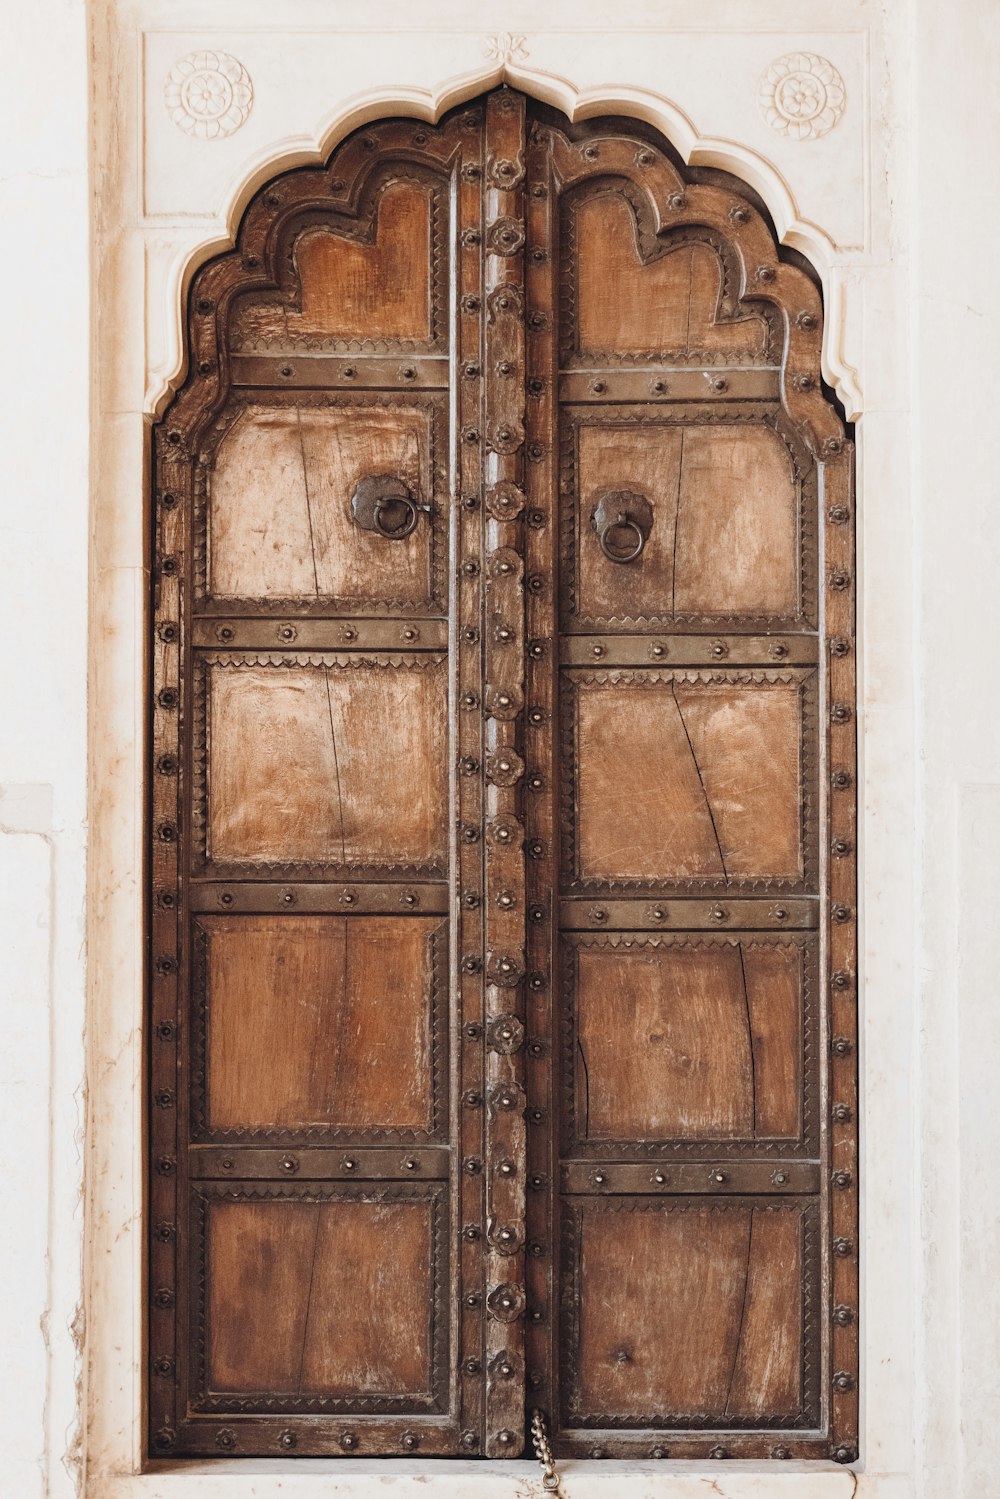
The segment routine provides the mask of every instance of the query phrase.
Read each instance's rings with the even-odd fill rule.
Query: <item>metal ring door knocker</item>
[[[355,489],[351,502],[353,519],[360,527],[374,532],[388,540],[402,540],[411,535],[416,528],[421,510],[429,510],[429,506],[418,505],[405,481],[394,475],[375,475],[361,479]]]
[[[653,509],[647,498],[640,493],[623,490],[608,492],[601,496],[592,514],[592,521],[602,550],[610,562],[625,564],[635,561],[641,554],[651,531],[653,520]]]

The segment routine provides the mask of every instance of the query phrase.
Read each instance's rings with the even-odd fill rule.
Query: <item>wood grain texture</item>
[[[433,1120],[432,1036],[435,971],[434,936],[440,934],[440,920],[411,917],[308,917],[284,916],[204,916],[199,925],[207,935],[207,1126],[211,1131],[329,1129],[362,1134],[373,1129],[430,1130]]]
[[[799,497],[788,448],[769,425],[673,425],[668,422],[618,423],[591,419],[577,429],[577,496],[574,522],[577,539],[576,613],[591,619],[669,619],[695,616],[758,620],[794,618],[800,610]],[[621,489],[642,494],[651,502],[655,519],[639,561],[627,566],[610,564],[601,549],[592,519],[599,497]]]
[[[378,192],[372,206],[373,224],[364,238],[350,219],[305,227],[295,238],[290,250],[298,293],[290,305],[270,298],[245,298],[237,310],[233,340],[239,347],[259,341],[282,340],[304,344],[329,339],[355,343],[429,341],[433,332],[432,211],[435,188],[427,182],[408,179],[403,166],[395,166]]]
[[[800,879],[804,865],[801,811],[802,782],[800,690],[796,681],[726,681],[721,675],[667,679],[616,672],[610,680],[576,678],[576,803],[578,822],[578,873],[583,879],[644,881]]]
[[[575,266],[564,266],[564,273],[575,277],[577,309],[575,344],[581,353],[605,353],[623,356],[673,352],[714,354],[717,350],[757,360],[766,356],[768,328],[762,316],[743,311],[737,319],[722,321],[719,314],[723,291],[723,267],[719,256],[710,245],[682,243],[644,264],[641,254],[634,210],[620,189],[610,188],[585,198],[574,206],[575,227],[570,243],[575,251]]]
[[[433,506],[438,485],[434,459],[435,406],[428,402],[411,404],[400,398],[388,406],[345,400],[332,405],[249,405],[243,410],[220,443],[209,485],[209,595],[216,599],[339,599],[349,605],[386,608],[386,601],[402,600],[412,607],[434,608],[432,529],[440,520],[424,513],[409,538],[391,541],[359,526],[352,517],[351,500],[359,481],[370,476],[394,476],[404,481],[416,504]]]
[[[445,664],[439,657],[410,666],[367,658],[294,661],[212,667],[209,694],[208,839],[209,859],[220,864],[327,864],[345,867],[444,866],[447,846],[447,714]]]
[[[682,940],[669,945],[655,941],[577,946],[575,1009],[575,1126],[580,1140],[718,1140],[775,1136],[795,1139],[800,1131],[802,1076],[801,1047],[801,960],[795,946],[765,946],[753,940],[701,944]]]
[[[208,1211],[207,1284],[208,1387],[218,1391],[312,1393],[361,1402],[365,1396],[429,1394],[431,1379],[431,1347],[428,1318],[433,1289],[431,1277],[431,1207],[428,1202],[271,1200],[213,1202]]]
[[[592,1207],[584,1202],[578,1210],[579,1346],[569,1352],[575,1379],[567,1393],[572,1420],[645,1426],[690,1420],[719,1426],[746,1414],[758,1419],[795,1418],[800,1408],[802,1349],[801,1281],[802,1277],[801,1224],[796,1206],[760,1207],[738,1200],[697,1206],[683,1201]]]

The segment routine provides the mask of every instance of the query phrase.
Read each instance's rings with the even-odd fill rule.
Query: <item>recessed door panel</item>
[[[209,657],[206,661],[205,858],[210,866],[228,870],[320,866],[439,873],[444,871],[447,846],[447,678],[444,658],[275,657]]]
[[[248,404],[239,409],[222,437],[209,480],[207,547],[209,598],[216,604],[277,601],[293,606],[321,600],[338,602],[349,610],[389,612],[392,608],[432,613],[445,610],[444,557],[447,549],[444,475],[446,428],[443,400],[425,397],[420,403],[343,395],[331,403]],[[409,533],[389,540],[379,532],[358,527],[351,502],[363,480],[380,476],[399,483],[409,499],[387,502],[399,510],[398,517],[387,515],[385,526]]]
[[[563,497],[569,507],[565,563],[566,619],[599,624],[698,622],[729,628],[751,622],[779,627],[797,622],[804,614],[800,487],[792,451],[772,424],[740,418],[732,407],[725,425],[683,424],[647,414],[629,419],[571,413],[566,435]],[[652,518],[638,567],[609,564],[597,518],[603,496],[642,496],[651,506]],[[613,501],[628,510],[628,498]]]
[[[443,1368],[431,1314],[435,1277],[446,1271],[440,1221],[446,1209],[439,1188],[327,1188],[304,1185],[267,1190],[250,1186],[198,1197],[194,1206],[203,1226],[203,1318],[204,1393],[217,1408],[253,1409],[253,1397],[305,1410],[439,1409]]]
[[[603,359],[679,355],[724,356],[728,362],[764,361],[769,354],[770,326],[762,311],[741,308],[734,316],[734,302],[723,257],[708,235],[699,238],[681,233],[662,240],[653,231],[648,200],[626,181],[571,197],[564,208],[564,337],[573,353]]]
[[[810,678],[792,673],[666,672],[665,671],[566,673],[563,685],[568,758],[565,839],[568,878],[591,890],[619,885],[676,886],[800,885],[808,872],[810,831],[803,813],[805,759],[814,753]]]
[[[447,211],[442,183],[426,167],[383,171],[362,191],[360,209],[351,211],[345,182],[338,190],[332,183],[320,202],[304,212],[299,208],[292,222],[281,267],[289,286],[284,298],[266,292],[246,294],[239,300],[232,323],[231,342],[235,351],[254,352],[276,347],[288,352],[324,346],[362,351],[376,347],[427,348],[440,343],[446,337],[447,319],[443,316],[447,265],[444,253]],[[355,157],[366,149],[355,141]]]
[[[220,916],[200,917],[193,934],[198,964],[199,1040],[206,1083],[197,1095],[204,1138],[245,1137],[381,1139],[437,1136],[446,1121],[447,1015],[447,934],[440,917]]]
[[[638,1140],[670,1146],[678,1152],[713,1141],[747,1150],[801,1147],[805,1117],[804,1090],[815,1086],[805,1074],[812,1039],[811,991],[816,983],[810,940],[767,934],[658,936],[578,935],[565,939],[562,957],[566,1015],[567,1149],[608,1152],[616,1143]]]
[[[565,1273],[572,1290],[570,1323],[572,1355],[565,1393],[568,1415],[573,1424],[601,1427],[653,1426],[690,1428],[789,1427],[810,1425],[817,1419],[815,1371],[805,1368],[802,1284],[817,1273],[815,1209],[807,1203],[756,1203],[747,1199],[653,1201],[625,1197],[614,1201],[578,1200],[568,1212]]]

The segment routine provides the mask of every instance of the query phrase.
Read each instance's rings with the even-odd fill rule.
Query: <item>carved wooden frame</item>
[[[814,932],[755,931],[715,933],[595,932],[563,932],[560,939],[561,1025],[561,1134],[563,1155],[577,1159],[627,1159],[637,1154],[642,1161],[710,1159],[721,1154],[742,1159],[809,1156],[819,1154],[820,1038],[816,999],[820,945]],[[761,1137],[703,1141],[664,1138],[643,1141],[637,1153],[634,1141],[585,1137],[578,1129],[576,1091],[576,968],[579,950],[596,948],[639,952],[651,948],[707,950],[738,946],[745,950],[796,947],[799,953],[801,1047],[800,1129],[796,1137]]]
[[[375,387],[334,392],[305,389],[260,389],[236,387],[204,438],[194,471],[193,610],[197,615],[229,617],[262,612],[293,617],[344,611],[360,615],[447,615],[448,602],[448,513],[447,490],[448,415],[446,392],[415,390],[394,396]],[[344,412],[411,408],[426,420],[427,449],[416,499],[426,509],[429,532],[429,561],[426,596],[365,597],[361,595],[237,596],[212,594],[209,575],[211,477],[219,447],[244,414],[253,410],[277,410],[291,405]]]
[[[256,1126],[212,1127],[208,1120],[208,1070],[207,1037],[211,999],[209,968],[210,934],[199,918],[209,913],[199,912],[192,916],[190,942],[192,961],[190,1064],[191,1074],[189,1126],[193,1143],[215,1144],[264,1141],[282,1145],[338,1143],[360,1145],[447,1143],[451,1111],[448,1088],[450,1049],[448,1033],[449,985],[448,921],[442,919],[425,936],[431,950],[431,985],[426,997],[430,1043],[430,1125],[425,1129],[415,1127],[373,1126],[365,1129],[316,1125],[287,1128]],[[229,915],[229,908],[220,906],[219,913]]]
[[[702,1198],[596,1197],[575,1199],[563,1215],[561,1243],[564,1296],[562,1331],[562,1443],[575,1455],[633,1456],[636,1437],[658,1446],[657,1457],[689,1458],[702,1455],[711,1432],[726,1432],[726,1447],[713,1454],[718,1457],[756,1456],[763,1441],[789,1450],[769,1455],[798,1456],[812,1455],[807,1447],[796,1450],[803,1436],[812,1435],[821,1422],[821,1341],[815,1313],[819,1302],[821,1225],[818,1204],[804,1197],[763,1202],[757,1197],[730,1197],[725,1201]],[[639,1413],[633,1417],[581,1412],[576,1350],[579,1346],[579,1276],[584,1213],[686,1212],[709,1213],[748,1209],[753,1211],[799,1213],[802,1233],[802,1366],[801,1399],[797,1410],[772,1418],[730,1416],[716,1418],[694,1411],[655,1424]],[[741,1428],[755,1428],[754,1434],[741,1435]],[[780,1433],[786,1440],[782,1443],[775,1442]]]
[[[561,761],[562,893],[600,896],[619,892],[653,895],[661,891],[693,894],[727,893],[734,897],[742,894],[815,893],[819,870],[818,815],[815,791],[818,754],[818,714],[819,682],[813,669],[768,669],[751,671],[737,666],[715,670],[676,668],[652,668],[564,669],[560,674],[561,720]],[[656,688],[673,682],[710,686],[720,684],[761,687],[796,686],[799,703],[800,831],[801,877],[665,878],[659,879],[585,877],[579,873],[578,850],[579,723],[576,709],[580,686],[627,684],[639,689]]]

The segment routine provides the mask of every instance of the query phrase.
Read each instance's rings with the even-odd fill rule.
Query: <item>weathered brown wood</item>
[[[151,1455],[518,1456],[529,1410],[541,1408],[557,1455],[854,1459],[857,1451],[858,1289],[852,454],[821,380],[822,305],[814,282],[780,257],[768,224],[733,182],[688,180],[646,128],[596,121],[560,128],[516,91],[502,87],[432,126],[409,118],[372,122],[342,141],[325,166],[276,177],[249,204],[234,248],[196,273],[188,314],[188,375],[155,433],[151,823],[149,1424]]]
[[[832,1042],[846,1102],[833,1105],[843,1167],[831,1182],[818,1047],[831,1008],[826,979],[818,995],[814,927],[828,920],[839,959],[832,992],[854,1005],[851,765],[832,771],[818,721],[819,679],[830,661],[851,681],[850,504],[841,487],[826,517],[839,559],[825,579],[819,571],[820,464],[833,474],[846,451],[834,411],[823,403],[816,340],[822,318],[800,272],[782,265],[756,211],[726,187],[689,184],[649,142],[598,126],[540,132],[538,156],[550,156],[558,220],[560,408],[534,436],[559,446],[559,471],[546,496],[559,515],[559,591],[531,632],[559,638],[558,756],[541,760],[560,788],[560,957],[541,976],[560,1004],[553,1060],[540,1060],[536,1098],[561,1101],[559,1196],[532,1231],[562,1234],[557,1334],[539,1342],[557,1453],[598,1456],[856,1456],[856,1383],[850,1352],[832,1354],[839,1373],[824,1396],[823,1360],[856,1336],[856,1224],[847,1127],[853,1120],[853,1021]],[[831,1251],[839,1309],[834,1317],[822,1266],[819,1205],[824,1196],[847,1227]],[[819,822],[826,783],[833,815],[836,911],[820,887]],[[845,686],[829,713],[835,744],[850,743],[853,695]],[[747,366],[782,365],[780,388],[747,385]],[[838,621],[833,646],[817,637],[821,588]],[[824,1398],[836,1414],[824,1429]]]
[[[485,220],[482,180],[485,152],[485,106],[481,100],[460,117],[468,166],[461,171],[456,187],[458,222],[452,226],[457,305],[451,373],[457,425],[452,490],[454,508],[451,566],[456,582],[448,629],[457,715],[451,724],[458,769],[453,806],[458,837],[454,863],[452,923],[455,934],[456,969],[454,1009],[460,1040],[458,1092],[461,1102],[455,1127],[458,1144],[455,1235],[458,1267],[455,1290],[460,1306],[456,1355],[458,1420],[457,1451],[466,1456],[482,1455],[485,1447],[485,1305],[487,1293],[483,1244],[486,1069],[483,872],[482,832],[485,815],[483,696],[485,688],[483,653],[484,453],[481,433],[484,419],[482,391],[484,266],[481,246]]]
[[[430,1132],[434,1122],[433,1038],[443,1019],[435,1012],[443,962],[441,921],[399,917],[228,917],[203,917],[197,930],[204,933],[207,1092],[206,1127],[209,1132],[352,1131],[356,1136],[387,1129]]]
[[[564,333],[582,355],[616,357],[667,353],[724,353],[731,363],[762,361],[767,357],[769,329],[761,314],[744,309],[735,320],[719,316],[724,294],[724,267],[720,256],[708,243],[678,244],[661,247],[658,258],[644,259],[635,209],[617,185],[570,202],[565,219],[567,253],[575,262],[563,267],[575,290],[576,316]]]
[[[641,1422],[646,1426],[740,1425],[756,1419],[783,1425],[799,1424],[804,1413],[800,1381],[802,1342],[803,1215],[799,1203],[756,1205],[745,1200],[696,1205],[688,1201],[610,1200],[597,1205],[578,1198],[567,1268],[578,1294],[579,1329],[574,1361],[567,1371],[566,1402],[574,1421],[604,1426]]]
[[[763,624],[800,618],[799,494],[790,451],[773,427],[764,422],[670,424],[646,416],[614,419],[591,417],[570,431],[576,500],[571,519],[574,544],[564,563],[576,566],[574,612],[590,621],[699,619]],[[608,565],[592,519],[601,494],[632,490],[647,497],[655,515],[639,569]]]
[[[409,180],[402,172],[385,179],[369,206],[367,233],[362,239],[350,219],[308,227],[294,241],[294,266],[299,292],[292,307],[245,299],[234,321],[233,340],[241,348],[259,341],[309,341],[327,339],[346,341],[430,342],[434,329],[434,276],[443,274],[433,243],[433,215],[442,209],[432,184]]]
[[[597,938],[576,944],[575,995],[574,1121],[580,1140],[699,1140],[774,1137],[798,1140],[801,1128],[803,971],[801,949],[780,939],[679,939],[666,944],[654,938],[617,947]]]
[[[524,182],[525,99],[507,88],[488,97],[485,121],[485,226],[484,425],[487,444],[483,474],[490,502],[485,527],[484,668],[485,748],[492,771],[485,786],[485,953],[487,1032],[486,1079],[488,1094],[484,1157],[487,1289],[485,1423],[485,1455],[499,1458],[519,1455],[524,1442],[526,1384],[524,1372],[525,1248],[524,988],[525,948],[525,877],[520,778],[502,770],[524,751],[525,609],[524,530],[520,516],[508,517],[499,502],[515,488],[522,474],[525,431]]]
[[[567,851],[576,855],[566,873],[594,889],[629,881],[657,888],[711,883],[725,887],[763,881],[795,885],[803,879],[806,858],[803,836],[804,760],[814,728],[807,724],[807,681],[787,673],[673,673],[652,671],[574,674],[565,680],[569,795],[572,799],[564,825]]]
[[[262,866],[329,866],[444,873],[447,847],[446,662],[441,658],[207,657],[207,670],[206,858],[213,868],[250,870]]]
[[[218,1392],[328,1396],[347,1409],[382,1404],[390,1397],[422,1397],[427,1404],[432,1382],[428,1311],[432,1301],[433,1206],[429,1201],[366,1200],[361,1196],[321,1200],[215,1200],[207,1209],[205,1320],[206,1389]]]
[[[435,576],[435,548],[444,549],[446,526],[441,500],[445,436],[443,407],[425,398],[419,406],[400,398],[344,398],[335,405],[255,404],[241,408],[222,438],[209,479],[208,594],[212,600],[327,599],[347,608],[385,609],[390,601],[410,609],[434,613],[441,581]],[[417,506],[425,507],[412,534],[390,544],[378,534],[361,529],[352,518],[351,498],[359,482],[368,475],[390,475],[403,480]]]

